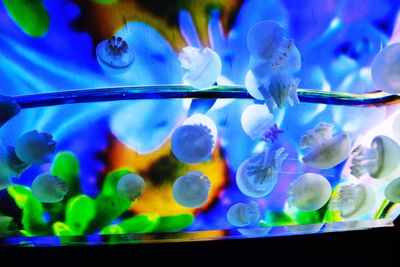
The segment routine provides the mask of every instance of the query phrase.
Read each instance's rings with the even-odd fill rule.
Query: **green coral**
[[[33,37],[41,37],[45,35],[48,31],[50,23],[50,17],[43,4],[41,0],[4,0],[5,6],[9,14],[15,23],[27,34]]]

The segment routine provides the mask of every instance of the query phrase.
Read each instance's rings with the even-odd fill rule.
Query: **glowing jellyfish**
[[[113,36],[112,38],[103,41],[98,44],[96,48],[96,54],[98,62],[102,69],[106,72],[112,74],[121,74],[129,70],[133,63],[135,59],[135,52],[123,38]]]
[[[272,149],[266,150],[244,161],[239,167],[236,174],[236,181],[239,189],[244,195],[255,198],[261,198],[271,193],[277,183],[280,170],[281,172],[281,167],[284,161],[287,157],[289,153],[284,153],[284,147],[277,149]]]
[[[192,86],[196,88],[201,89],[209,87],[213,85],[217,80],[221,73],[222,69],[222,64],[221,60],[219,56],[216,52],[209,48],[201,49],[189,46],[182,49],[184,50],[179,54],[178,58],[181,63],[182,68],[187,70],[183,77],[183,82]]]
[[[131,201],[133,201],[140,197],[144,188],[146,187],[146,184],[142,177],[136,174],[126,174],[120,178],[117,184],[116,188],[118,195],[119,195],[128,199]]]
[[[400,203],[400,178],[395,178],[397,179],[392,180],[386,187],[384,192],[385,198],[392,202],[396,203]]]
[[[65,181],[59,178],[48,173],[46,173],[38,176],[33,180],[31,188],[32,188],[32,192],[33,196],[37,198],[40,202],[49,203],[58,202],[62,200],[69,190],[69,187]]]
[[[338,209],[340,213],[341,217],[346,218],[356,217],[363,214],[368,211],[374,206],[376,198],[374,191],[369,185],[365,184],[359,184],[355,185],[351,184],[349,185],[342,185],[339,190],[339,197],[335,201]]]
[[[22,135],[16,142],[15,148],[15,152],[19,159],[29,164],[42,164],[50,162],[52,158],[55,151],[56,143],[52,138],[51,134],[45,133],[39,133],[35,129]]]
[[[201,206],[207,201],[208,197],[209,190],[211,185],[209,179],[202,172],[196,171],[192,171],[187,174],[176,179],[173,185],[172,191],[175,201],[181,205],[185,207],[192,208],[196,208]]]
[[[282,27],[275,22],[271,21],[261,21],[253,26],[249,31],[247,37],[247,46],[249,51],[252,56],[258,59],[265,60],[270,60],[278,64],[283,65],[288,59],[288,52],[290,48],[293,44],[293,40],[286,39],[284,36],[284,31]]]
[[[377,54],[372,63],[371,68],[372,78],[377,88],[387,93],[394,94],[400,94],[400,70],[399,72],[400,64],[400,43],[396,43],[386,47]]]
[[[360,145],[351,153],[353,157],[352,162],[351,170],[351,174],[358,178],[368,173],[372,178],[379,179],[387,177],[391,175],[396,169],[400,163],[400,147],[398,143],[392,139],[388,137],[383,135],[379,135],[374,138],[371,143],[371,147],[367,148],[361,145]]]
[[[179,160],[186,163],[199,163],[207,160],[210,156],[215,146],[217,135],[217,128],[215,124],[208,116],[200,114],[195,114],[184,121],[182,126],[178,127],[173,133],[171,139],[171,150],[175,157]]]
[[[260,208],[258,203],[254,201],[252,201],[248,204],[244,203],[237,203],[230,207],[230,208],[227,213],[227,218],[228,222],[234,226],[239,227],[241,227],[249,225],[260,220]]]
[[[270,113],[265,105],[253,104],[246,108],[242,114],[241,119],[241,124],[244,131],[250,138],[255,139],[259,139],[265,141],[273,142],[277,139],[279,134],[284,131],[280,130],[274,122],[274,116]]]
[[[4,96],[0,95],[0,127],[9,120],[20,112],[20,107],[16,101],[13,97]]]
[[[327,123],[320,123],[314,129],[310,130],[301,138],[300,145],[301,148],[309,148],[311,149],[308,154],[304,156],[302,160],[309,166],[316,169],[328,169],[333,167],[344,161],[350,154],[351,150],[351,140],[349,134],[345,132],[341,132],[333,136],[332,131],[334,125]]]
[[[4,146],[0,143],[0,184],[3,184],[3,188],[9,186],[11,182],[11,178],[14,177],[18,178],[30,165],[20,160],[15,153],[15,148],[12,146]]]
[[[290,185],[288,191],[288,202],[290,206],[294,206],[301,210],[307,211],[318,210],[326,204],[330,198],[332,191],[331,185],[327,179],[323,176],[319,174],[313,173],[305,173],[293,181]]]

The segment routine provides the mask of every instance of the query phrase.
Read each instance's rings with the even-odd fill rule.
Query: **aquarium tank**
[[[172,0],[1,0],[0,9],[0,246],[57,246],[101,244],[129,244],[212,240],[266,238],[279,236],[365,230],[377,227],[392,227],[400,211],[400,130],[400,2],[388,0],[326,0]]]

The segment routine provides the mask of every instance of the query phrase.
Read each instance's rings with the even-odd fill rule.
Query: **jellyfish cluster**
[[[263,21],[254,25],[249,31],[247,35],[247,46],[250,53],[249,70],[246,77],[246,87],[250,95],[257,99],[264,100],[268,109],[272,114],[275,107],[283,108],[287,102],[291,105],[299,102],[297,95],[297,91],[299,79],[294,76],[301,68],[301,56],[292,39],[287,39],[283,28],[277,23],[273,21]]]

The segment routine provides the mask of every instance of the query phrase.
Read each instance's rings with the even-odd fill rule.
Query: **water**
[[[359,12],[349,12],[353,8],[342,1],[332,1],[332,9],[313,3],[300,7],[291,1],[272,1],[268,4],[256,0],[225,4],[223,9],[211,9],[206,17],[197,12],[204,4],[190,4],[168,16],[176,16],[173,24],[163,24],[168,18],[153,14],[152,8],[139,9],[149,13],[151,19],[140,22],[140,16],[125,14],[122,25],[112,25],[113,18],[106,19],[104,31],[88,26],[79,10],[89,12],[101,7],[93,3],[93,10],[74,2],[43,1],[45,9],[34,7],[50,15],[51,21],[37,21],[31,29],[19,19],[18,8],[12,10],[9,3],[0,5],[0,18],[6,27],[0,28],[0,56],[3,67],[0,73],[1,116],[0,141],[0,244],[4,246],[53,246],[91,244],[124,244],[250,238],[330,232],[392,226],[400,212],[395,179],[399,176],[400,130],[399,96],[377,86],[371,77],[371,63],[380,50],[398,39],[397,4],[392,1],[357,3]],[[248,73],[250,67],[259,83],[266,74],[252,60],[246,42],[246,35],[251,27],[263,20],[273,20],[281,26],[287,38],[292,38],[301,55],[301,68],[289,67],[296,59],[283,63],[274,79],[284,85],[278,92],[284,91],[299,80],[298,104],[291,94],[280,103],[272,88],[259,99],[250,88]],[[220,57],[221,67],[215,55],[204,57],[211,61],[199,75],[207,75],[207,66],[213,65],[210,77],[221,71],[208,85],[199,89],[183,83],[200,82],[184,71],[198,54],[187,54],[183,65],[179,52],[187,45],[212,48]],[[96,45],[113,35],[121,36],[129,44],[129,51],[120,41],[118,49],[133,53],[117,62],[96,56]],[[225,16],[238,10],[234,24],[226,22]],[[308,12],[318,7],[320,11],[311,16]],[[289,56],[299,57],[294,51],[288,51]],[[141,3],[132,1],[137,8]],[[207,27],[198,22],[203,19]]]

